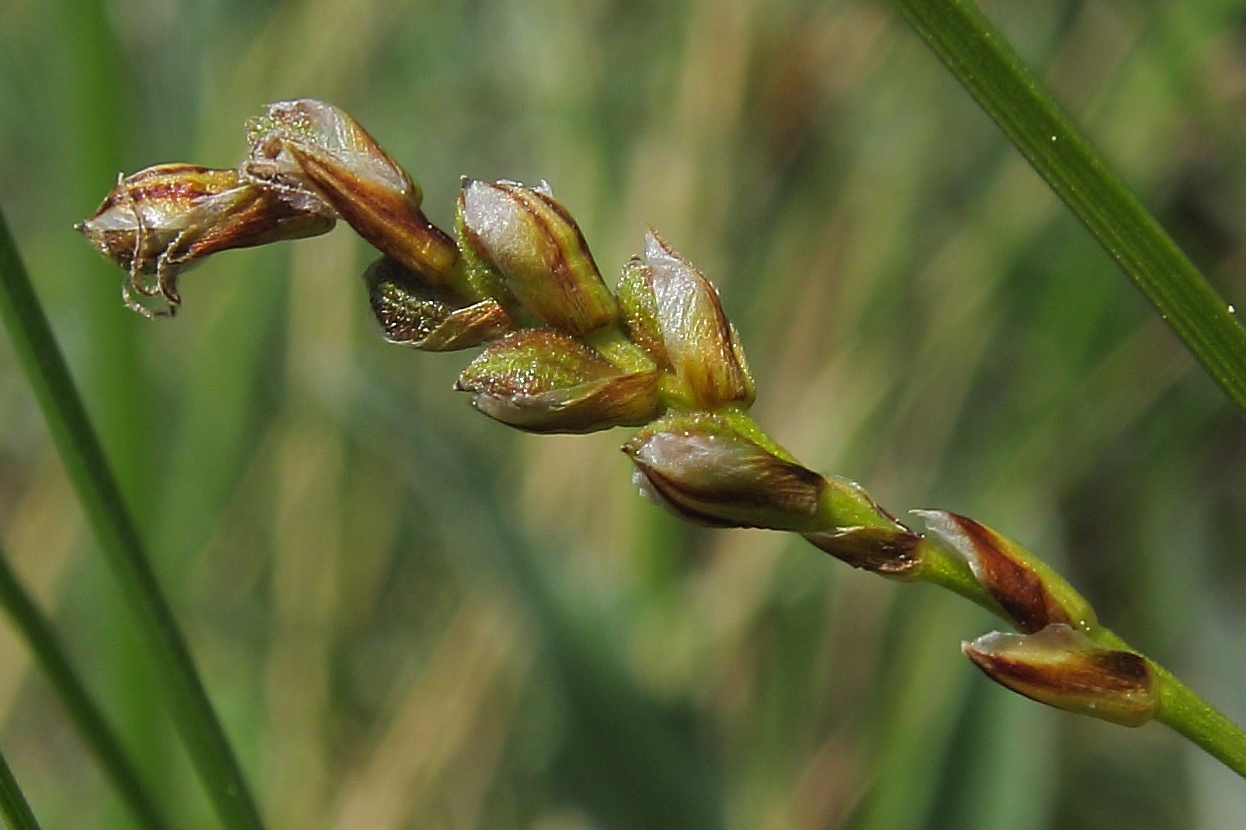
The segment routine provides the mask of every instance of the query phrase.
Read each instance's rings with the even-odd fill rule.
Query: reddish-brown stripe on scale
[[[1048,592],[1041,579],[1023,562],[1011,556],[1002,539],[990,529],[970,518],[949,512],[949,517],[965,535],[974,548],[979,579],[1024,632],[1033,633],[1053,623],[1076,624]]]
[[[457,246],[449,236],[431,224],[415,202],[406,195],[387,190],[327,163],[321,155],[290,144],[289,149],[306,176],[344,220],[367,241],[434,284],[444,284],[448,273],[458,256]]]

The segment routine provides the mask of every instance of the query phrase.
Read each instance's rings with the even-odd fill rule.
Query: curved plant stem
[[[1246,779],[1246,733],[1223,714],[1208,704],[1164,668],[1152,662],[1159,688],[1160,698],[1156,718],[1178,732],[1241,776]]]
[[[896,0],[906,19],[954,75],[1127,274],[1225,393],[1246,414],[1246,332],[1231,308],[1096,151],[996,29],[971,0]]]
[[[1158,694],[1158,704],[1154,718],[1176,731],[1246,780],[1246,732],[1224,714],[1209,704],[1168,670],[1153,660],[1147,658],[1155,679],[1155,684]],[[1101,644],[1113,648],[1134,650],[1111,629],[1099,628],[1091,637]]]
[[[21,585],[8,563],[4,551],[0,549],[0,603],[24,638],[58,694],[75,725],[139,823],[147,830],[165,830],[168,826],[118,738],[72,667],[49,621]]]
[[[61,458],[144,641],[160,682],[166,705],[222,823],[230,830],[262,830],[262,823],[239,766],[195,668],[188,647],[157,582],[136,527],[98,441],[3,216],[0,211],[0,316],[36,397]]]
[[[0,753],[0,810],[3,814],[9,830],[40,830],[40,827],[4,756]]]
[[[1233,311],[1087,140],[972,0],[895,0],[908,21],[953,74],[1139,288],[1181,340],[1241,411],[1246,412],[1246,332]],[[1153,661],[1161,700],[1156,717],[1246,778],[1246,733]]]

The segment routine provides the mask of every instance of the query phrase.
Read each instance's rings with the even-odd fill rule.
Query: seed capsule
[[[715,409],[731,403],[748,408],[753,402],[755,390],[737,334],[724,313],[716,289],[705,277],[650,230],[646,237],[643,262],[646,271],[636,271],[632,279],[646,281],[653,298],[652,312],[661,331],[664,349],[677,378],[696,408]],[[648,302],[642,288],[633,292],[638,298],[628,306],[646,307]],[[640,321],[643,329],[644,311],[631,319]]]
[[[219,170],[177,163],[155,166],[121,179],[92,216],[76,226],[102,254],[130,273],[121,290],[128,307],[147,316],[172,316],[181,302],[177,290],[178,274],[213,252],[317,235],[328,231],[335,223],[335,213],[322,203],[292,204],[273,188],[242,178],[237,170]],[[137,298],[161,296],[167,303],[165,308],[148,309]]]
[[[656,371],[623,373],[575,338],[551,328],[518,330],[487,347],[461,374],[455,389],[472,393],[472,404],[482,412],[509,425],[532,432],[584,433],[620,426],[636,426],[652,420],[658,413],[658,385],[661,375]]]
[[[578,338],[615,321],[618,307],[608,288],[604,284],[581,231],[564,207],[543,191],[508,182],[490,183],[465,179],[459,198],[458,211],[463,244],[503,276],[506,285],[523,305],[548,324]]]
[[[291,199],[303,199],[309,193],[325,201],[367,241],[432,284],[446,284],[458,255],[454,241],[430,222],[420,209],[422,193],[418,186],[363,128],[341,109],[310,98],[268,104],[264,115],[250,120],[247,126],[252,153],[244,168],[248,176],[288,187]]]
[[[513,323],[502,307],[494,300],[472,302],[448,287],[427,285],[415,274],[393,259],[383,256],[370,265],[364,275],[373,312],[390,342],[428,351],[449,351],[469,348],[500,337],[513,329]]]
[[[962,650],[987,676],[1008,688],[1034,700],[1071,712],[1088,715],[1125,726],[1138,727],[1153,718],[1158,704],[1153,671],[1145,658],[1133,652],[1099,646],[1081,632],[1063,624],[1053,624],[1033,634],[1015,634],[994,632],[962,645]]]

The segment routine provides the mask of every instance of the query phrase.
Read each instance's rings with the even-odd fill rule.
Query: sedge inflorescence
[[[793,532],[846,563],[895,579],[941,583],[998,613],[1023,633],[988,635],[964,646],[966,654],[990,677],[1033,699],[1133,726],[1151,719],[1157,700],[1151,663],[1113,640],[1075,589],[1020,546],[967,518],[940,511],[922,511],[930,536],[914,532],[883,509],[855,482],[807,469],[762,431],[747,413],[757,394],[742,345],[711,282],[653,230],[647,233],[642,253],[627,262],[613,291],[606,283],[574,217],[543,182],[532,187],[511,181],[462,180],[452,235],[436,227],[421,211],[422,190],[354,119],[330,104],[306,99],[273,103],[247,124],[249,155],[236,170],[216,170],[188,164],[163,164],[120,179],[94,215],[77,226],[95,247],[127,272],[121,291],[128,307],[147,316],[173,316],[181,302],[176,283],[181,272],[215,252],[322,234],[342,219],[382,254],[363,274],[372,312],[388,341],[423,351],[449,351],[481,347],[455,383],[479,411],[514,428],[537,433],[582,433],[622,426],[641,428],[624,446],[641,493],[685,520],[715,527],[754,527]]]

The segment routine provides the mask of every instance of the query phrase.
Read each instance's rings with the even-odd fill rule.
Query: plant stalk
[[[10,830],[40,830],[40,826],[33,813],[4,756],[0,753],[0,809]]]
[[[1152,661],[1160,696],[1156,719],[1166,724],[1241,776],[1246,780],[1246,732],[1222,713],[1207,703],[1166,669]]]
[[[183,636],[156,579],[139,534],[36,295],[2,212],[0,212],[0,318],[9,334],[18,359],[32,387],[56,447],[147,648],[163,692],[164,701],[222,823],[230,830],[262,830],[262,822],[237,760],[207,696]]]
[[[73,668],[50,622],[23,587],[9,565],[4,551],[0,549],[0,603],[25,640],[56,691],[76,727],[140,825],[147,830],[165,830],[169,826],[162,816],[129,755]]]

